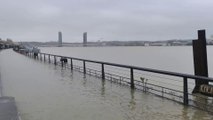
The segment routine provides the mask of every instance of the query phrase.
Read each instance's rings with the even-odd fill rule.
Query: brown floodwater
[[[181,104],[146,93],[142,92],[143,91],[132,90],[128,87],[106,81],[87,75],[65,68],[51,64],[36,60],[14,52],[11,50],[0,51],[0,68],[3,92],[2,90],[3,95],[15,97],[18,109],[23,120],[139,120],[143,119],[150,120],[190,120],[213,119],[212,115],[192,107],[186,107]]]

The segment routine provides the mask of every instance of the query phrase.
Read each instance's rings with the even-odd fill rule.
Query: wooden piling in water
[[[193,40],[193,48],[194,64],[194,71],[195,75],[199,76],[203,76],[208,77],[208,68],[207,57],[206,40],[205,30],[198,30],[198,40]],[[199,92],[200,85],[204,84],[208,84],[208,82],[207,81],[197,80],[196,78],[195,83],[195,87],[193,91],[193,93]]]

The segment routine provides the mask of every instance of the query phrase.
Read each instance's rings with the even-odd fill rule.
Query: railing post
[[[70,62],[71,66],[71,70],[73,70],[73,62],[71,57]]]
[[[63,64],[64,66],[62,58],[64,57],[62,57],[61,56],[60,61],[63,69]]]
[[[44,61],[46,61],[45,57],[45,53],[44,56]]]
[[[42,54],[40,52],[40,60],[42,60]]]
[[[133,68],[130,68],[130,74],[131,78],[130,76],[131,84],[131,88],[134,89],[135,88],[134,81],[134,73]]]
[[[104,68],[104,64],[102,62],[102,79],[105,79],[105,73]]]
[[[86,73],[86,65],[84,59],[83,61],[83,69],[85,75]]]
[[[50,59],[50,55],[48,55],[49,63],[51,62]]]
[[[188,84],[187,77],[184,77],[183,81],[184,79],[183,84],[183,91],[184,89],[183,94],[183,99],[184,105],[188,105]]]
[[[54,63],[56,66],[56,56],[54,56]]]

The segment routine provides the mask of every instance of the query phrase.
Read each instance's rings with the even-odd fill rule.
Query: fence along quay
[[[208,96],[203,95],[199,93],[194,94],[192,92],[195,85],[194,80],[200,80],[208,82],[211,84],[213,83],[213,78],[192,75],[166,71],[153,69],[134,66],[119,64],[99,61],[83,59],[79,58],[64,56],[57,55],[45,53],[38,53],[35,57],[33,52],[21,52],[23,54],[40,61],[47,62],[51,64],[58,65],[62,67],[81,72],[84,74],[86,74],[101,78],[103,80],[108,80],[115,83],[123,85],[128,86],[132,89],[136,89],[144,92],[148,94],[153,94],[157,96],[171,100],[182,104],[187,106],[191,106],[208,112],[213,113],[213,98]],[[201,90],[206,89],[205,86],[201,86]],[[213,91],[211,90],[207,90],[209,93]],[[15,51],[19,52],[18,50]]]

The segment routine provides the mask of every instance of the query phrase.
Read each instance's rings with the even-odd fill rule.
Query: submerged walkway
[[[143,119],[150,120],[168,120],[172,119],[181,120],[188,120],[213,119],[213,116],[205,112],[190,107],[186,107],[182,105],[172,101],[157,97],[153,95],[136,90],[132,90],[127,87],[107,81],[103,81],[100,79],[64,68],[51,64],[30,58],[20,54],[16,53],[11,50],[0,51],[0,64],[1,68],[2,84],[4,88],[4,95],[16,97],[16,103],[21,116],[22,120],[94,120],[139,120]]]
[[[20,120],[20,119],[18,115],[17,108],[15,102],[15,98],[13,97],[7,97],[3,96],[3,94],[2,89],[3,91],[1,80],[1,74],[0,76],[0,120]]]
[[[17,109],[15,103],[15,99],[12,97],[0,97],[0,120],[19,120]]]

